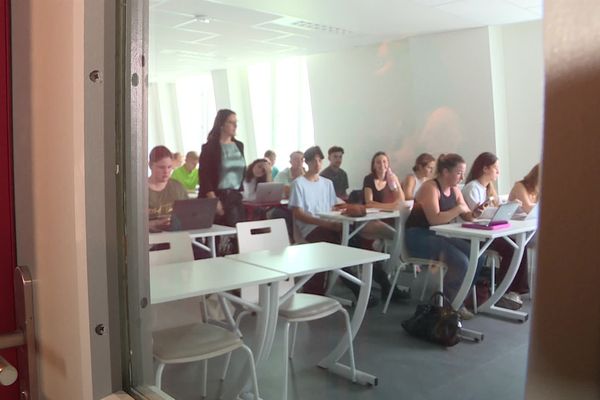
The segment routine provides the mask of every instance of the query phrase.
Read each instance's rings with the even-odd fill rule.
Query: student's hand
[[[466,214],[464,213],[468,213],[471,211],[468,206],[464,203],[460,203],[455,207],[458,209],[459,213],[459,215]]]
[[[477,218],[481,216],[483,212],[489,205],[488,201],[485,201],[477,206],[472,212],[474,218]]]
[[[222,204],[220,200],[217,202],[216,213],[219,216],[223,216],[224,214],[224,209]]]
[[[149,221],[149,231],[152,233],[160,232],[165,230],[166,229],[170,226],[170,216],[166,216],[164,217],[160,217]]]
[[[338,203],[333,206],[333,210],[336,211],[343,210],[347,208],[347,204],[345,203]]]

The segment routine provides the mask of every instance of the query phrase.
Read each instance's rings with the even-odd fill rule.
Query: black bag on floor
[[[448,299],[440,292],[435,292],[428,303],[418,305],[414,314],[411,318],[402,322],[402,327],[411,335],[435,343],[448,347],[456,345],[460,340],[459,334],[461,326],[460,317],[457,312],[453,310]],[[439,306],[438,298],[443,298],[443,306]]]

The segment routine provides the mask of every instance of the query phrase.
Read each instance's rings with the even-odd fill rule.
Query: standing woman
[[[468,175],[466,183],[462,190],[463,197],[471,210],[473,210],[480,206],[487,206],[488,204],[497,207],[499,204],[498,197],[494,185],[498,178],[499,174],[499,161],[496,155],[488,152],[483,152],[475,159]],[[505,295],[496,303],[497,306],[514,310],[520,308],[523,303],[519,294],[528,291],[527,274],[527,249],[525,249],[517,272]],[[502,280],[509,267],[515,250],[507,241],[502,238],[498,238],[493,240],[489,248],[495,250],[500,255],[499,276]]]
[[[442,154],[438,159],[436,169],[437,177],[424,183],[416,195],[414,206],[407,220],[405,240],[408,251],[414,257],[444,261],[447,266],[447,270],[444,279],[444,292],[452,302],[458,291],[467,271],[469,262],[470,246],[468,242],[462,239],[439,236],[428,227],[450,223],[458,217],[470,221],[479,216],[482,211],[481,207],[471,211],[466,204],[460,191],[458,185],[463,179],[467,164],[459,154]],[[473,315],[463,306],[458,310],[463,319],[470,319]]]
[[[423,153],[418,156],[412,169],[413,172],[407,175],[402,183],[402,187],[406,200],[414,200],[416,193],[424,182],[431,179],[433,177],[435,168],[435,159],[430,153]]]
[[[213,126],[208,135],[207,141],[202,147],[199,163],[200,185],[199,197],[218,198],[216,223],[234,227],[236,223],[245,220],[244,208],[242,204],[242,186],[245,170],[244,147],[242,142],[235,139],[237,124],[237,117],[234,111],[226,109],[220,109],[216,115]]]
[[[531,170],[523,179],[515,183],[509,195],[509,200],[513,201],[517,200],[521,202],[521,207],[524,212],[529,213],[537,203],[539,200],[539,191],[540,187],[539,174],[539,164],[536,164]]]

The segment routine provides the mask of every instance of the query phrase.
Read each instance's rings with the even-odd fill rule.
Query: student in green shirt
[[[174,170],[170,178],[179,182],[183,185],[186,190],[191,191],[195,191],[196,187],[199,183],[198,171],[197,167],[199,159],[198,153],[191,151],[186,154],[185,163],[180,167]]]

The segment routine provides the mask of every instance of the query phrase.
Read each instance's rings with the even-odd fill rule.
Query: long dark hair
[[[539,164],[536,164],[524,178],[520,181],[523,185],[529,194],[534,194],[537,196],[539,195],[538,191],[539,181]]]
[[[498,161],[498,157],[494,154],[489,152],[485,152],[478,155],[474,161],[465,182],[466,183],[479,179],[484,173],[484,167],[490,167]],[[493,203],[497,206],[498,202],[497,194],[493,182],[489,182],[486,188],[486,192],[488,197],[493,197],[494,199]]]
[[[255,177],[253,171],[254,166],[259,163],[262,162],[268,162],[268,160],[264,158],[260,158],[255,160],[247,167],[245,175],[245,181],[249,183],[251,182],[253,178],[256,178],[256,185],[259,183],[266,182],[267,176],[266,178],[266,174],[261,177]]]
[[[207,141],[216,140],[220,138],[221,129],[224,124],[229,116],[236,113],[229,109],[220,109],[217,113],[214,120],[213,126],[208,135]]]
[[[462,156],[454,153],[449,153],[447,154],[441,154],[438,158],[436,165],[436,172],[438,176],[442,174],[443,170],[445,169],[449,171],[456,167],[457,165],[461,164],[465,164],[465,161]]]

